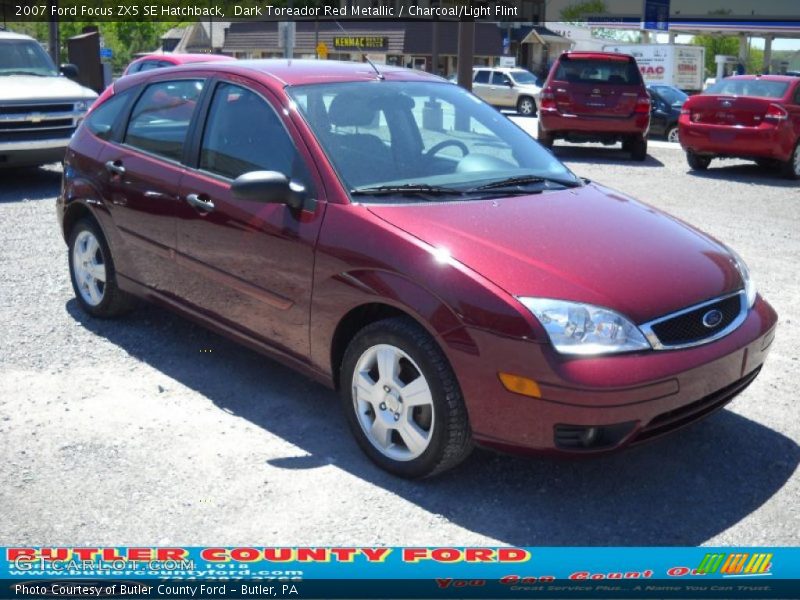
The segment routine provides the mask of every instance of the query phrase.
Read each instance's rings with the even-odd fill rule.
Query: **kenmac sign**
[[[334,38],[334,49],[347,49],[364,50],[368,49],[377,50],[386,50],[388,47],[388,38],[377,36],[338,36]]]

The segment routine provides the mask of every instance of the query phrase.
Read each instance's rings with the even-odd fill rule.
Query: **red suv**
[[[785,176],[792,179],[800,179],[800,77],[769,75],[762,76],[746,75],[726,78],[713,85],[702,94],[690,97],[684,105],[679,119],[680,141],[685,150],[690,168],[697,170],[706,170],[712,159],[718,157],[731,157],[753,160],[763,167],[780,169]]]
[[[761,369],[774,335],[777,314],[758,294],[744,262],[723,244],[646,205],[578,177],[515,124],[460,87],[419,71],[357,63],[294,60],[217,63],[161,69],[121,78],[89,114],[69,144],[58,207],[77,304],[90,315],[103,318],[122,314],[140,297],[173,309],[339,390],[346,418],[359,444],[376,464],[405,477],[430,475],[458,464],[474,443],[497,448],[569,453],[603,452],[657,437],[714,412],[751,383]]]
[[[564,52],[552,67],[540,97],[538,141],[546,147],[552,147],[554,139],[564,139],[571,142],[600,142],[607,144],[622,143],[622,149],[630,153],[633,160],[644,161],[647,155],[647,136],[650,120],[650,99],[634,57],[625,54],[594,52]]]

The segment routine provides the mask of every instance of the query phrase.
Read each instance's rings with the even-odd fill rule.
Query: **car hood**
[[[43,77],[23,75],[0,76],[0,100],[5,101],[40,100],[59,100],[92,99],[98,96],[95,92],[65,77],[58,76],[50,77]]]
[[[645,204],[596,184],[590,184],[580,188],[498,199],[457,202],[368,206],[373,214],[442,251],[515,296],[535,296],[580,301],[615,309],[639,323],[741,288],[741,277],[730,255],[721,244],[690,226]]]

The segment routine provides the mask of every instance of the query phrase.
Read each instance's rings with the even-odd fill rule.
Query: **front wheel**
[[[789,161],[783,163],[781,170],[784,177],[794,180],[800,179],[800,142],[799,140]]]
[[[89,219],[81,219],[71,230],[68,243],[70,277],[77,301],[82,310],[92,316],[102,318],[109,318],[121,315],[133,308],[134,302],[132,297],[117,287],[115,270],[109,247],[97,223]]]
[[[710,166],[711,158],[706,156],[702,156],[688,150],[686,154],[688,164],[692,170],[702,171],[706,170]]]
[[[362,329],[348,345],[341,367],[341,399],[349,426],[359,445],[372,461],[387,471],[403,477],[413,478],[430,476],[454,467],[471,452],[471,435],[464,401],[456,378],[443,353],[431,336],[415,322],[407,318],[394,318],[376,322]]]
[[[523,96],[518,99],[517,106],[517,111],[520,115],[525,116],[531,116],[535,115],[537,111],[536,106],[534,99],[528,96]]]

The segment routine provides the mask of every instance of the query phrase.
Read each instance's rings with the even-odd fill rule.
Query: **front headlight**
[[[742,279],[746,296],[748,308],[752,308],[755,302],[757,293],[756,285],[746,264],[739,254],[730,248],[726,247],[733,259],[734,265],[738,271]]]
[[[612,310],[588,304],[541,298],[522,297],[518,299],[528,308],[544,327],[555,349],[560,353],[578,355],[597,355],[644,350],[651,349],[650,345],[640,330],[624,316]]]

